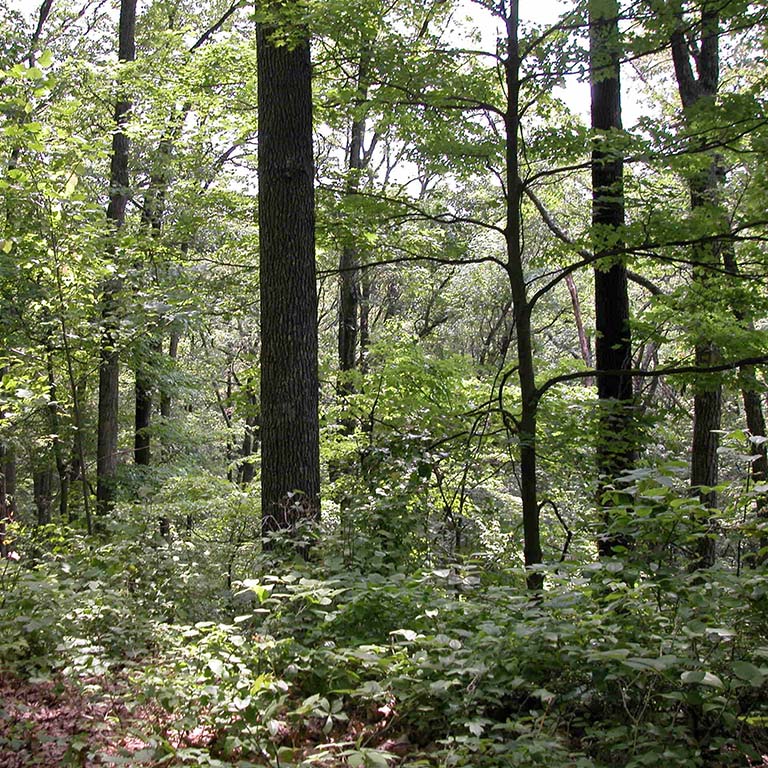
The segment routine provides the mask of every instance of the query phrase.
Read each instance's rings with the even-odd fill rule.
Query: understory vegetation
[[[14,530],[13,556],[3,562],[0,657],[6,675],[73,686],[90,699],[108,696],[115,683],[133,715],[121,718],[121,740],[99,752],[98,728],[66,741],[71,764],[335,766],[537,766],[741,766],[761,763],[766,741],[768,576],[755,563],[754,532],[735,518],[728,529],[732,560],[707,571],[686,572],[682,556],[695,543],[682,515],[690,501],[655,483],[669,474],[638,479],[626,510],[637,525],[625,530],[633,545],[622,557],[595,562],[570,556],[588,543],[578,532],[561,562],[544,567],[547,589],[533,596],[525,590],[525,570],[508,559],[504,532],[476,527],[452,558],[427,550],[417,557],[403,533],[372,532],[375,504],[365,526],[305,531],[319,540],[308,561],[291,555],[295,537],[261,553],[252,501],[234,488],[227,497],[201,496],[194,506],[176,508],[179,534],[168,540],[157,534],[157,519],[141,506],[120,506],[105,543],[58,526]],[[11,732],[3,732],[3,750],[17,749],[30,738],[20,717]],[[185,533],[187,508],[192,515],[206,508],[206,520]]]

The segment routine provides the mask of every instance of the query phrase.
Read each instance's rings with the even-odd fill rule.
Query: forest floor
[[[0,768],[20,768],[24,766],[94,766],[112,763],[111,757],[140,752],[146,745],[132,735],[151,720],[148,712],[130,710],[125,702],[131,700],[127,681],[100,679],[85,681],[79,689],[70,683],[41,680],[24,681],[9,675],[1,675],[0,683]]]
[[[170,758],[174,749],[200,748],[202,753],[208,752],[216,740],[216,734],[201,728],[180,735],[168,730],[167,723],[170,717],[161,707],[131,704],[138,698],[128,678],[104,676],[81,680],[79,686],[62,680],[34,679],[28,681],[0,672],[0,768],[58,768],[65,766],[84,768],[109,765],[130,765],[138,768],[177,764]],[[410,746],[406,739],[378,738],[379,744],[392,758],[404,756]],[[310,737],[295,752],[310,755],[315,745],[310,734],[303,734]],[[348,726],[361,730],[378,731],[381,724],[357,722]],[[164,759],[158,759],[158,748],[163,741],[165,748]]]

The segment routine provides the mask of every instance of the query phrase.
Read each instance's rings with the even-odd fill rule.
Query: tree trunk
[[[748,370],[741,370],[742,380],[746,382],[742,390],[742,395],[747,426],[751,435],[756,436],[766,437],[766,426],[760,393],[754,389],[750,380],[752,372]],[[755,458],[751,465],[751,477],[754,484],[764,484],[768,479],[768,458],[766,454],[766,443],[757,444],[753,442],[752,453]],[[764,517],[766,505],[765,501],[760,507]]]
[[[166,385],[161,388],[160,405],[160,414],[163,421],[168,422],[172,415],[172,393]],[[170,333],[168,355],[173,364],[178,358],[178,349],[180,340],[180,336],[177,330],[172,329]]]
[[[504,62],[507,91],[507,101],[505,113],[506,205],[506,229],[507,269],[513,302],[517,350],[517,372],[521,395],[521,410],[516,426],[520,449],[520,490],[522,502],[524,546],[524,562],[528,569],[527,584],[533,591],[543,586],[543,574],[531,569],[542,562],[537,487],[537,457],[536,453],[538,394],[535,383],[531,321],[531,307],[527,295],[527,285],[524,270],[521,230],[523,185],[519,173],[519,131],[520,127],[519,98],[520,82],[519,25],[518,0],[511,0],[506,21],[507,55]]]
[[[635,443],[632,433],[632,377],[624,372],[632,367],[632,356],[627,272],[623,259],[614,257],[598,263],[594,271],[596,333],[595,338],[596,378],[600,410],[596,451],[600,504],[606,508],[606,525],[610,526],[612,518],[605,492],[620,474],[633,466],[635,459]],[[625,223],[622,149],[611,147],[611,141],[622,129],[621,113],[619,8],[616,0],[589,0],[590,33],[591,123],[596,136],[592,154],[592,207],[593,247],[596,256],[623,246],[623,228]],[[623,537],[607,532],[597,541],[601,556],[612,556],[618,547],[627,545]]]
[[[581,310],[581,305],[577,288],[573,277],[570,273],[565,279],[566,285],[570,295],[579,342],[579,346],[582,359],[587,368],[593,368],[593,361],[589,338],[586,333]],[[584,379],[584,386],[592,387],[593,383],[591,377]]]
[[[255,474],[255,463],[251,457],[257,452],[259,444],[259,434],[260,416],[258,412],[258,398],[254,388],[254,383],[250,380],[246,382],[245,388],[247,395],[248,409],[246,415],[246,424],[241,451],[241,460],[239,482],[241,486],[247,486],[253,481]]]
[[[119,363],[117,329],[118,296],[121,287],[119,279],[107,282],[104,290],[102,319],[103,327],[100,356],[97,450],[97,512],[101,515],[107,514],[114,506],[117,458],[119,387]],[[129,140],[125,130],[131,108],[131,102],[122,98],[116,104],[114,116],[116,129],[113,135],[110,177],[110,199],[107,211],[107,217],[114,237],[124,223],[129,191],[129,171],[128,166]],[[133,61],[135,57],[135,32],[136,0],[121,0],[118,56],[121,61]]]
[[[151,373],[146,366],[137,366],[135,384],[135,416],[134,423],[135,427],[134,442],[134,461],[136,465],[149,466],[151,462],[151,449],[150,436],[151,418],[153,406],[153,386]]]
[[[719,79],[719,6],[711,0],[701,2],[700,34],[695,55],[696,75],[691,62],[691,47],[681,11],[678,27],[671,36],[672,55],[681,103],[685,114],[703,100],[714,100],[718,91]],[[694,387],[694,416],[691,452],[691,486],[705,508],[714,509],[717,505],[717,494],[712,489],[718,483],[718,454],[721,414],[722,388],[718,378],[701,377]],[[716,205],[721,175],[718,171],[717,157],[713,157],[709,168],[689,180],[692,209]],[[711,274],[707,268],[721,264],[721,243],[716,241],[696,245],[693,249],[693,262],[702,266],[693,268],[693,280],[703,285]],[[715,563],[715,543],[716,517],[711,515],[706,524],[704,534],[699,541],[694,567],[709,567]],[[708,338],[696,340],[695,347],[696,364],[704,366],[719,362],[719,352]]]
[[[162,342],[157,337],[144,344],[145,349],[140,350],[135,367],[135,401],[134,460],[137,465],[149,466],[151,462],[151,423],[154,404],[155,378],[154,370],[156,358],[161,354]],[[144,194],[141,218],[143,226],[149,229],[149,237],[153,245],[160,239],[165,203],[170,178],[169,168],[172,152],[172,143],[168,138],[160,140],[148,187]]]
[[[339,395],[353,394],[355,388],[351,380],[343,374],[357,368],[357,352],[360,306],[360,256],[356,245],[346,242],[342,248],[339,266],[340,276],[339,303],[338,350],[340,377],[338,385]],[[348,177],[346,187],[346,194],[351,197],[357,194],[360,188],[360,175],[367,163],[364,148],[366,124],[365,115],[353,117],[350,129],[350,140],[348,156]],[[365,45],[361,54],[358,72],[357,99],[362,104],[367,98],[368,89],[367,84],[370,53]]]
[[[277,45],[269,38],[273,30],[260,24],[257,28],[259,142],[258,155],[260,259],[261,352],[262,529],[265,536],[276,530],[293,530],[299,520],[319,516],[320,473],[319,460],[317,298],[315,262],[314,166],[313,154],[311,70],[309,42],[301,39],[291,45]]]
[[[59,483],[59,514],[62,522],[69,520],[69,468],[63,454],[63,447],[61,437],[61,420],[59,414],[58,389],[55,376],[54,360],[53,356],[54,350],[52,338],[48,337],[46,341],[46,358],[48,382],[48,392],[49,396],[48,409],[52,438],[52,446]]]
[[[51,523],[51,513],[53,478],[53,472],[50,467],[44,466],[33,471],[33,491],[34,499],[37,511],[37,525],[47,525]]]
[[[0,443],[0,557],[6,557],[9,551],[7,539],[7,526],[15,519],[16,507],[15,498],[16,472],[15,457],[13,451],[4,443]]]
[[[361,373],[367,373],[367,358],[370,345],[370,308],[372,296],[372,285],[373,279],[370,269],[363,268],[361,271],[360,282],[360,307],[359,314],[360,318],[359,327],[359,353],[358,366]]]

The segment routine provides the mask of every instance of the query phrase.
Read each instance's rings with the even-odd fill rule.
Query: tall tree
[[[671,36],[672,55],[679,93],[684,115],[690,120],[693,112],[707,102],[713,105],[718,91],[720,68],[719,45],[721,4],[715,0],[703,0],[698,6],[699,17],[692,26],[688,24],[681,6],[677,6],[677,26]],[[722,387],[718,378],[701,377],[695,385],[693,433],[691,449],[691,484],[705,507],[711,509],[717,506],[717,494],[713,489],[718,483],[718,452],[722,405]],[[690,203],[694,212],[716,206],[722,177],[722,167],[718,158],[705,152],[703,165],[689,177]],[[700,286],[705,286],[722,263],[723,241],[707,239],[693,246],[693,279]],[[702,367],[715,365],[721,359],[716,345],[710,338],[697,338],[695,345],[696,365]],[[705,567],[713,564],[715,559],[715,540],[711,534],[699,541],[697,564]],[[709,528],[715,524],[711,518]],[[702,150],[698,145],[693,150]]]
[[[593,244],[595,255],[622,249],[625,218],[622,147],[614,144],[622,125],[621,111],[619,9],[616,0],[589,0],[591,105],[591,123],[596,135],[592,155],[592,206]],[[632,367],[632,357],[627,270],[622,257],[609,257],[595,267],[596,378],[600,410],[597,459],[601,503],[605,502],[603,492],[615,477],[633,465],[635,458],[634,441],[631,434],[632,377],[626,372]],[[620,540],[607,534],[598,541],[601,554],[610,556]]]
[[[313,148],[311,67],[309,42],[303,30],[288,29],[289,41],[276,39],[275,23],[261,23],[257,27],[258,90],[258,152],[261,336],[261,371],[262,533],[293,528],[298,518],[316,518],[319,514],[320,473],[319,462],[317,299],[315,254],[314,167]],[[287,16],[297,10],[298,2],[291,0],[280,7]]]
[[[338,386],[340,394],[350,394],[354,389],[351,381],[343,375],[357,367],[360,305],[361,301],[360,270],[360,255],[354,243],[344,243],[339,260],[340,283],[339,292],[338,354],[339,360],[339,369],[342,375]],[[348,178],[346,186],[346,195],[353,196],[360,191],[360,176],[367,163],[365,150],[366,114],[358,112],[367,98],[368,88],[367,82],[371,54],[368,44],[364,43],[361,49],[357,80],[357,98],[360,104],[353,114],[350,127],[350,136],[348,152]]]
[[[509,0],[508,6],[503,9],[506,36],[504,64],[506,92],[506,102],[504,111],[506,220],[504,230],[506,249],[506,268],[512,296],[517,356],[517,374],[521,398],[520,413],[516,425],[520,448],[520,493],[522,501],[524,544],[524,560],[527,567],[536,566],[542,562],[540,530],[540,512],[537,488],[537,418],[539,394],[536,387],[533,349],[532,314],[534,303],[529,299],[523,259],[522,218],[522,206],[524,187],[520,174],[520,79],[519,0]],[[530,571],[527,579],[529,588],[538,589],[542,584],[542,575],[535,571]]]
[[[118,295],[121,287],[119,277],[107,282],[104,290],[102,318],[103,326],[100,355],[97,451],[97,512],[102,515],[107,513],[114,504],[117,460],[119,384],[119,362],[117,328]],[[110,171],[110,197],[107,216],[114,244],[118,232],[123,227],[129,195],[129,140],[126,127],[132,105],[129,99],[121,95],[115,106],[114,117],[116,128],[113,135]],[[121,0],[120,8],[118,57],[121,62],[135,61],[136,0]]]

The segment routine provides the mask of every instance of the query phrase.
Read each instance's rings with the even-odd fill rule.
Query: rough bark
[[[293,530],[300,519],[318,517],[320,484],[319,463],[317,300],[315,260],[314,168],[312,136],[312,106],[310,53],[308,40],[298,40],[292,45],[273,45],[269,29],[259,24],[257,32],[259,145],[258,154],[260,255],[262,463],[262,529],[265,536],[276,530]]]
[[[708,0],[700,4],[699,37],[695,56],[696,74],[691,63],[691,49],[681,13],[679,26],[671,36],[672,55],[680,99],[685,114],[705,100],[715,100],[719,83],[719,17],[717,4]],[[694,414],[691,450],[691,486],[705,508],[714,509],[717,505],[717,494],[711,488],[718,484],[718,463],[719,431],[721,424],[722,388],[718,378],[700,377],[694,388]],[[693,210],[716,204],[720,179],[717,157],[713,157],[707,169],[689,178],[691,206]],[[722,261],[721,250],[722,244],[716,241],[693,246],[693,262],[693,280],[704,285],[711,274],[706,267],[718,264]],[[716,517],[712,514],[706,524],[706,535],[700,538],[694,567],[709,567],[715,563],[715,542],[714,533],[717,527]],[[719,360],[719,351],[709,339],[697,339],[695,346],[696,365],[715,365]]]
[[[117,325],[118,297],[121,286],[119,279],[107,283],[104,290],[102,317],[103,328],[100,353],[97,449],[97,512],[101,515],[107,514],[114,505],[117,462],[119,389],[119,362]],[[131,108],[131,102],[121,96],[115,107],[114,117],[116,129],[113,135],[110,171],[110,198],[107,210],[107,218],[112,230],[112,234],[116,234],[124,224],[126,207],[129,196],[129,171],[128,166],[129,140],[125,130]],[[135,36],[136,0],[121,0],[118,54],[120,61],[133,61],[135,57]]]
[[[632,355],[627,271],[623,260],[614,258],[597,264],[594,271],[596,336],[595,343],[596,379],[600,410],[596,453],[600,503],[606,510],[606,526],[611,524],[610,501],[604,494],[620,474],[633,466],[635,459],[635,444],[632,421],[633,384],[628,371],[632,366]],[[596,135],[591,162],[593,246],[596,255],[622,246],[625,220],[622,149],[610,146],[622,129],[621,109],[619,12],[618,3],[612,0],[607,3],[592,0],[589,5],[590,36],[591,123]],[[623,537],[608,532],[597,541],[600,555],[610,556],[627,543]]]

